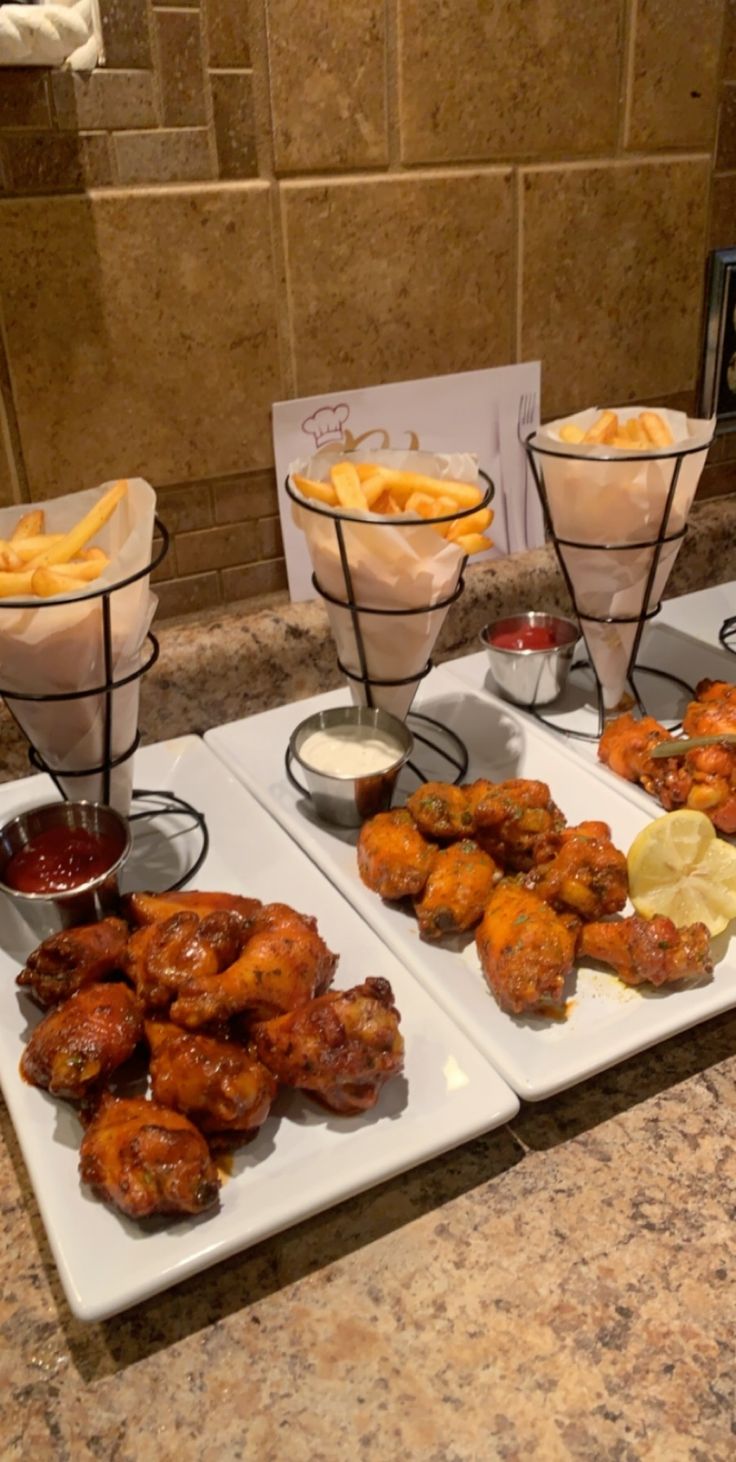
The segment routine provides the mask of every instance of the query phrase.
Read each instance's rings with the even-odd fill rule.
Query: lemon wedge
[[[658,914],[668,916],[679,928],[697,922],[704,922],[712,936],[721,933],[736,915],[736,848],[718,838],[712,823],[703,812],[682,808],[652,821],[637,835],[628,853],[629,892],[632,904],[638,913],[648,918]]]

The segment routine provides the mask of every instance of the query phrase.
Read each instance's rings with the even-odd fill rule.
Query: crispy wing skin
[[[319,934],[316,919],[300,914],[286,905],[274,903],[263,907],[240,956],[231,963],[223,961],[219,971],[193,969],[177,976],[177,994],[170,1011],[171,1019],[182,1026],[194,1028],[246,1012],[256,1019],[266,1019],[304,1004],[329,987],[338,961]]]
[[[60,1006],[50,1011],[33,1031],[20,1062],[21,1075],[31,1084],[49,1090],[52,1094],[72,1099],[82,1099],[89,1090],[104,1080],[131,1056],[143,1034],[143,1012],[139,1001],[126,984],[109,982],[84,987]]]
[[[436,851],[435,847],[425,840],[407,809],[403,808],[379,814],[362,825],[357,844],[358,868],[361,879],[372,890],[388,901],[419,896],[427,880]]]
[[[261,905],[261,900],[228,893],[188,891],[162,894],[139,892],[130,894],[124,901],[126,915],[135,926],[143,926],[169,918],[180,912],[192,912],[202,918],[212,913],[231,912],[239,915],[248,922],[252,922]]]
[[[441,782],[428,782],[419,788],[407,799],[406,806],[420,831],[426,838],[439,840],[468,838],[473,835],[475,819],[464,788]]]
[[[155,1214],[200,1213],[217,1202],[219,1184],[217,1170],[203,1136],[187,1118],[173,1109],[143,1098],[122,1099],[107,1097],[83,1137],[80,1152],[80,1177],[100,1195],[132,1218],[144,1218]]]
[[[464,839],[438,851],[430,874],[421,896],[414,904],[421,934],[424,939],[437,939],[473,928],[481,918],[491,892],[501,873],[490,856],[469,839]]]
[[[124,970],[128,935],[127,926],[121,918],[108,917],[96,923],[66,930],[49,937],[29,956],[25,967],[17,978],[17,984],[29,991],[38,1004],[45,1008],[64,1001],[85,985],[98,982],[110,975]]]
[[[481,779],[467,787],[466,792],[476,820],[475,839],[503,869],[509,872],[528,871],[538,860],[546,861],[550,848],[554,848],[554,837],[565,825],[565,818],[551,798],[549,787],[543,782],[521,778],[495,783]]]
[[[599,919],[608,914],[619,912],[625,905],[629,893],[626,856],[613,846],[608,824],[590,821],[563,830],[559,835],[559,849],[551,861],[532,870],[525,879],[525,886],[559,911],[567,909],[585,919]]]
[[[637,720],[626,714],[606,726],[599,747],[599,757],[620,775],[637,782],[668,811],[685,806],[705,813],[719,830],[728,834],[736,834],[736,747],[725,743],[694,749],[685,754],[655,760],[650,754],[652,748],[664,740],[673,740],[672,735],[650,716]],[[702,681],[696,689],[703,699],[690,703],[683,721],[685,737],[732,733],[736,725],[736,687],[720,682]]]
[[[147,1010],[163,1010],[169,1005],[179,989],[198,979],[216,975],[237,960],[248,940],[252,925],[238,913],[224,911],[208,914],[202,919],[194,911],[182,911],[163,920],[144,925],[131,936],[128,948],[127,969]]]
[[[400,1018],[389,982],[382,978],[370,979],[350,990],[330,992],[291,1013],[255,1026],[254,1037],[259,1058],[283,1084],[308,1090],[330,1109],[345,1114],[359,1113],[374,1106],[385,1082],[402,1071],[404,1044],[399,1028]]]
[[[502,1009],[514,1015],[543,1010],[559,1003],[565,980],[572,968],[575,954],[576,932],[575,922],[559,916],[552,908],[527,889],[511,882],[502,882],[492,893],[476,935],[476,942],[483,972],[490,989]]]
[[[713,971],[709,931],[703,923],[697,923],[678,929],[668,917],[658,915],[650,920],[634,915],[624,919],[586,924],[580,932],[578,958],[591,958],[611,966],[625,984],[635,986],[648,983],[657,986],[690,978],[706,979]]]
[[[146,1021],[145,1031],[151,1052],[150,1071],[153,1097],[158,1102],[184,1113],[205,1133],[244,1133],[257,1129],[266,1118],[278,1088],[276,1079],[253,1053],[234,1042],[198,1032],[188,1032],[166,1021]]]
[[[671,734],[655,718],[648,716],[637,719],[629,712],[608,722],[600,739],[598,753],[599,759],[609,766],[618,775],[633,782],[640,782],[644,776],[650,776],[656,773],[656,763],[651,760],[651,750],[662,742],[671,738]]]

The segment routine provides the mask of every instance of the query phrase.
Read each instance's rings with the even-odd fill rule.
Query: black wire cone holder
[[[109,803],[112,773],[134,755],[140,743],[141,733],[137,730],[129,746],[117,755],[112,754],[114,693],[141,678],[158,660],[160,651],[157,637],[149,629],[141,649],[141,662],[134,671],[115,679],[113,663],[112,597],[148,575],[161,563],[169,547],[170,536],[163,522],[156,516],[153,523],[162,543],[142,568],[117,583],[65,596],[64,600],[31,598],[19,598],[0,603],[0,612],[14,613],[27,609],[39,613],[78,603],[86,605],[99,601],[102,650],[103,678],[98,685],[73,691],[31,694],[0,686],[0,696],[28,745],[29,761],[35,769],[49,776],[64,800],[69,800],[60,779],[74,779],[98,775],[102,777],[102,803]],[[52,766],[31,742],[13,706],[13,702],[41,704],[62,704],[104,696],[101,760],[95,765],[74,769]],[[201,847],[187,869],[166,891],[178,889],[195,875],[203,862],[209,848],[209,835],[204,815],[191,804],[168,790],[146,790],[133,788],[133,802],[151,802],[150,808],[142,807],[128,815],[128,822],[152,820],[162,815],[187,816],[199,830]]]
[[[722,647],[731,653],[736,655],[736,615],[727,617],[723,622],[719,631],[719,641]]]
[[[659,613],[661,601],[649,604],[665,545],[681,542],[687,534],[687,525],[669,532],[677,487],[684,458],[706,450],[702,443],[692,447],[679,447],[670,452],[658,450],[654,459],[651,452],[628,452],[626,458],[598,454],[591,461],[637,462],[670,461],[674,464],[657,533],[654,537],[636,541],[594,543],[561,537],[555,530],[543,470],[536,461],[536,456],[578,461],[582,460],[573,453],[539,445],[534,439],[536,433],[532,432],[523,442],[542,507],[547,535],[553,545],[573,608],[584,638],[583,622],[613,625],[635,625],[636,629],[626,673],[626,682],[637,709],[642,717],[648,713],[634,676],[637,671],[668,681],[692,696],[693,688],[689,683],[672,673],[650,665],[636,665],[645,624]],[[650,563],[638,614],[597,616],[580,608],[571,575],[563,552],[565,548],[592,553],[612,552],[623,553],[652,549]],[[597,741],[604,730],[606,718],[602,685],[586,640],[587,658],[575,662],[572,669],[589,668],[593,674],[597,698],[598,730],[591,732],[561,726],[536,708],[530,708],[538,719],[555,731],[580,740]]]
[[[347,597],[343,599],[327,591],[312,573],[313,588],[327,603],[349,612],[360,670],[350,669],[337,654],[338,668],[347,679],[363,686],[366,706],[375,707],[374,687],[395,688],[420,682],[430,673],[433,662],[430,656],[422,668],[404,677],[387,678],[376,675],[370,670],[361,621],[363,615],[399,620],[416,615],[445,611],[460,598],[464,588],[464,572],[468,556],[461,558],[454,588],[443,598],[432,603],[408,608],[378,608],[357,603],[343,524],[351,522],[376,528],[400,529],[433,526],[472,516],[492,502],[495,488],[487,474],[479,470],[479,476],[486,485],[481,500],[471,507],[456,510],[429,520],[371,516],[341,508],[329,507],[314,499],[308,499],[296,492],[287,476],[284,488],[291,501],[303,510],[332,521]],[[468,754],[463,741],[455,732],[428,716],[410,710],[405,717],[416,741],[437,757],[441,765],[451,769],[446,779],[458,783],[467,772]],[[421,783],[429,780],[413,755],[406,764]],[[287,772],[294,785],[299,786],[292,774],[287,750]]]

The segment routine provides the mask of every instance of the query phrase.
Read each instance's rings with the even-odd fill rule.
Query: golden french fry
[[[85,562],[65,565],[63,570],[50,567],[42,567],[34,570],[31,576],[32,592],[44,598],[75,591],[81,583],[91,581],[99,577],[101,570],[99,562]]]
[[[19,555],[13,549],[12,544],[7,543],[0,550],[0,571],[11,572],[21,571],[23,568],[23,562]]]
[[[609,444],[615,447],[630,450],[636,445],[629,436],[622,433],[618,433]]]
[[[383,479],[379,473],[375,472],[370,475],[360,478],[362,489],[368,509],[373,508],[376,501],[381,495],[385,489]]]
[[[584,434],[583,442],[587,444],[602,444],[611,442],[619,430],[617,413],[607,409],[595,420]]]
[[[21,517],[15,526],[11,538],[12,543],[43,534],[45,523],[45,515],[42,508],[30,511]]]
[[[0,598],[30,595],[33,591],[31,586],[32,574],[26,570],[22,572],[0,572]]]
[[[345,462],[334,465],[330,470],[330,475],[337,498],[339,504],[348,509],[366,510],[368,505],[355,467],[352,463]]]
[[[435,515],[435,506],[436,500],[426,494],[418,492],[412,492],[406,500],[405,509],[408,512],[413,512],[424,518],[429,518]]]
[[[649,440],[643,428],[639,417],[632,417],[629,421],[623,424],[621,428],[621,432],[626,439],[630,448],[647,447],[650,445]]]
[[[80,559],[71,561],[67,564],[60,566],[55,571],[59,576],[77,582],[88,582],[97,579],[109,562],[108,556],[104,554],[101,559]]]
[[[68,562],[101,530],[127,492],[128,486],[127,480],[120,480],[111,487],[80,521],[55,544],[30,562],[29,569],[52,566]]]
[[[650,443],[658,447],[666,447],[672,445],[673,439],[669,427],[657,412],[642,412],[640,416],[640,421]]]
[[[109,562],[109,557],[103,550],[98,547],[93,547],[81,550],[78,556],[79,560],[99,563],[101,567],[105,567]],[[72,563],[65,567],[71,569]]]
[[[375,502],[373,511],[380,516],[386,516],[399,515],[405,512],[405,508],[396,498],[390,490],[386,489],[379,499]]]
[[[429,494],[435,497],[450,497],[454,506],[473,507],[481,501],[482,493],[478,487],[472,484],[456,482],[448,479],[437,479],[415,472],[384,468],[380,470],[387,488],[399,495],[408,495],[415,490]]]
[[[60,541],[64,535],[60,534],[42,534],[25,538],[0,541],[0,557],[3,553],[12,552],[22,565],[29,562],[54,544]]]
[[[335,490],[331,483],[325,483],[311,480],[296,472],[293,476],[293,482],[304,497],[311,498],[330,506],[335,506],[337,502]]]
[[[455,519],[448,527],[447,538],[452,541],[472,533],[483,533],[493,520],[493,514],[490,508],[485,508],[464,518]]]
[[[577,424],[571,423],[566,423],[560,428],[559,435],[561,440],[567,443],[574,444],[578,444],[584,440],[584,432]]]
[[[374,463],[368,462],[358,462],[353,464],[360,480],[363,484],[369,479],[377,475],[381,475],[386,469]]]
[[[466,555],[469,555],[481,552],[493,546],[492,539],[482,534],[472,533],[459,536],[454,541],[457,547],[461,549]]]

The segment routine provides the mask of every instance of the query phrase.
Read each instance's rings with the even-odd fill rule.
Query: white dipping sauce
[[[299,758],[315,771],[341,777],[361,777],[379,774],[394,765],[402,756],[403,748],[396,740],[381,730],[365,725],[344,724],[312,732],[299,747]]]

